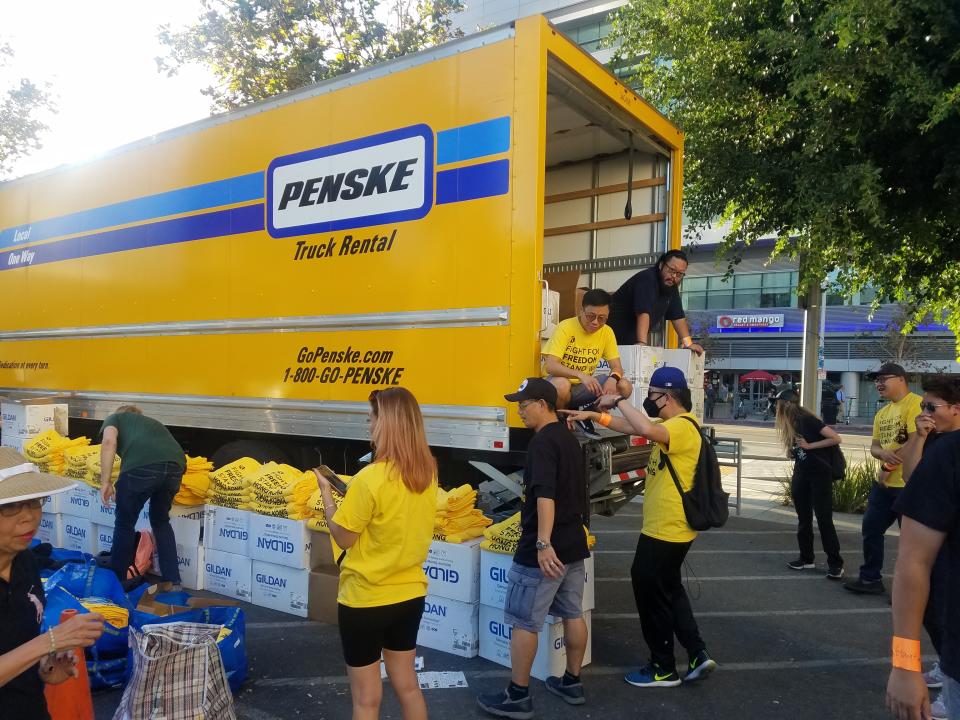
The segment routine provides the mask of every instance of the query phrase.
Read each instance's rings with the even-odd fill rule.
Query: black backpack
[[[676,472],[667,454],[661,453],[667,467],[680,494],[687,521],[691,528],[698,531],[707,530],[714,527],[723,527],[729,516],[728,494],[722,488],[719,462],[712,441],[702,431],[699,425],[690,416],[682,416],[695,426],[702,440],[697,465],[695,469],[693,486],[689,492],[684,492],[680,483]]]

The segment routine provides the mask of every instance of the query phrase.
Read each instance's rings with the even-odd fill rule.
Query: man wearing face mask
[[[683,346],[699,354],[703,354],[703,348],[692,340],[681,302],[679,286],[686,273],[688,262],[686,254],[680,250],[671,250],[661,255],[654,266],[641,271],[632,276],[614,293],[609,322],[620,344],[648,344],[648,335],[651,330],[655,330],[665,318],[672,323],[681,340]]]
[[[647,398],[643,402],[644,415],[621,397],[607,396],[601,399],[601,407],[618,407],[624,418],[591,411],[563,411],[573,420],[591,420],[623,433],[644,436],[655,444],[647,466],[642,528],[631,570],[631,578],[643,636],[650,650],[651,660],[638,670],[625,675],[626,682],[638,687],[672,687],[701,678],[718,667],[707,652],[682,581],[681,567],[697,533],[687,522],[681,498],[667,466],[668,457],[685,492],[692,488],[701,445],[701,436],[692,414],[691,394],[682,371],[673,367],[661,367],[653,373]],[[674,654],[674,635],[687,651],[689,663],[683,680],[677,671]]]
[[[882,469],[870,492],[862,522],[863,549],[864,561],[857,578],[843,585],[848,591],[864,594],[881,594],[886,591],[882,579],[885,531],[900,518],[893,508],[905,484],[902,471],[902,457],[912,452],[912,446],[918,442],[916,420],[920,412],[921,397],[909,390],[905,369],[897,363],[885,363],[875,372],[866,374],[865,379],[875,381],[879,396],[891,401],[877,413],[874,420],[871,455],[881,461]]]

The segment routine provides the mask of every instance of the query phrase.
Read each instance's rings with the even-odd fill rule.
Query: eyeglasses
[[[526,400],[519,403],[518,409],[522,411],[531,405],[539,402],[539,400]]]
[[[875,377],[874,382],[878,384],[884,383],[892,379],[901,377],[897,375],[879,375]]]
[[[0,505],[0,516],[9,518],[14,517],[24,510],[35,511],[41,510],[50,498],[44,497]]]
[[[591,323],[596,322],[602,325],[606,323],[608,319],[609,315],[601,315],[594,313],[588,313],[584,312],[584,317],[586,321]]]
[[[685,270],[680,270],[670,266],[671,265],[664,264],[663,269],[667,274],[674,277],[678,279],[682,279],[685,275]]]
[[[952,404],[947,403],[943,403],[937,404],[930,402],[925,402],[920,404],[921,411],[933,414],[938,407],[948,407]]]

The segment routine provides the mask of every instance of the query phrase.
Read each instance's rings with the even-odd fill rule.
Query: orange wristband
[[[920,641],[902,638],[894,636],[892,640],[892,667],[917,672],[921,672],[921,654]]]
[[[611,424],[612,416],[605,412],[601,412],[598,421],[603,427],[607,427]]]

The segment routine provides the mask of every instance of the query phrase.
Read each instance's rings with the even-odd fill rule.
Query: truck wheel
[[[265,441],[244,439],[230,442],[220,447],[213,455],[211,459],[215,469],[219,468],[243,457],[250,457],[262,463],[273,461],[279,463],[290,464],[290,459],[288,454],[276,444]]]

